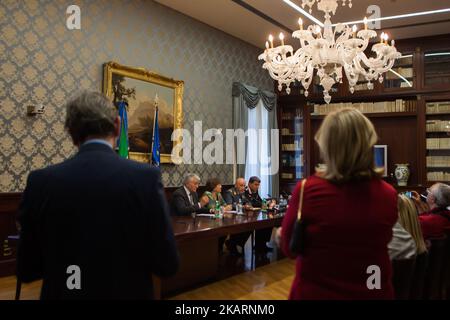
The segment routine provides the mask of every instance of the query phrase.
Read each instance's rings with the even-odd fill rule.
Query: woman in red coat
[[[391,279],[392,270],[387,246],[392,237],[392,228],[398,218],[397,205],[397,194],[395,189],[381,179],[381,172],[374,167],[373,147],[377,140],[377,135],[371,122],[360,112],[354,109],[345,109],[327,115],[315,138],[321,150],[321,155],[325,165],[316,175],[308,178],[304,188],[302,219],[306,225],[305,248],[302,254],[297,257],[296,272],[289,299],[394,299],[394,294]],[[283,221],[281,235],[281,244],[283,252],[292,258],[296,257],[288,248],[297,216],[300,186],[299,182],[291,198],[288,211]]]

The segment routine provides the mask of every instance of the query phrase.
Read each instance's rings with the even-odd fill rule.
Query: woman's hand
[[[204,195],[203,195],[200,200],[200,204],[202,208],[203,207],[206,206],[209,202],[209,200],[208,196]]]
[[[413,197],[411,197],[415,204],[419,214],[425,212],[429,211],[429,209],[428,204],[423,202],[420,197],[419,193],[415,191],[413,191],[411,192],[412,196]]]
[[[419,196],[418,192],[415,191],[411,191],[411,193],[412,197],[411,197],[416,203],[416,204],[420,202],[421,202],[420,195]]]

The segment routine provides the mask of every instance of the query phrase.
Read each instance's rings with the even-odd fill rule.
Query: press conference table
[[[244,215],[227,214],[223,219],[215,219],[208,217],[172,217],[172,223],[173,229],[177,243],[180,256],[180,266],[179,270],[175,276],[170,278],[160,280],[155,282],[155,296],[158,297],[188,289],[194,286],[213,279],[218,275],[219,261],[218,242],[220,237],[239,233],[280,226],[283,218],[281,215],[266,214],[259,211],[246,211]]]

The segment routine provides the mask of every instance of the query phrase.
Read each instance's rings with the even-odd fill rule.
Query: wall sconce
[[[34,116],[38,114],[43,114],[44,112],[45,106],[42,104],[40,104],[36,106],[34,105],[28,105],[27,108],[27,115],[30,116]]]

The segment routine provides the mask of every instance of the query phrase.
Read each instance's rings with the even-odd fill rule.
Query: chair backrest
[[[410,294],[410,290],[414,272],[416,257],[408,259],[396,259],[392,260],[393,273],[393,277],[392,282],[394,287],[395,293],[395,300],[405,300],[409,299]]]
[[[424,252],[416,256],[416,259],[414,271],[412,279],[411,284],[409,299],[412,300],[422,300],[424,292],[424,285],[426,274],[428,263],[428,252]],[[431,244],[429,241],[427,248],[431,248]]]
[[[442,291],[444,276],[445,267],[446,253],[447,237],[445,236],[441,238],[430,239],[431,245],[429,256],[429,260],[427,269],[426,274],[424,288],[424,299],[434,300],[438,300],[442,299]]]

